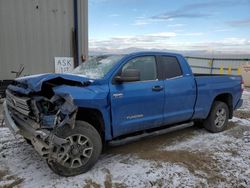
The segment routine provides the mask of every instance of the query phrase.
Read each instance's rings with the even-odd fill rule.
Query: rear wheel
[[[99,134],[95,128],[88,123],[83,121],[76,121],[75,129],[71,129],[68,125],[58,129],[56,135],[69,141],[66,145],[56,146],[53,149],[53,153],[56,153],[57,159],[48,162],[50,168],[56,173],[63,176],[72,176],[80,174],[86,172],[94,165],[98,158],[102,150],[102,143],[101,138]]]
[[[226,127],[228,123],[229,115],[229,111],[228,106],[226,103],[219,101],[215,101],[212,106],[212,108],[208,117],[204,122],[204,127],[211,132],[215,133],[220,132],[226,129]]]

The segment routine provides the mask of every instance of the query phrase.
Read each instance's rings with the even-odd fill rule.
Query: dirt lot
[[[100,159],[93,169],[87,173],[75,177],[65,178],[58,176],[51,172],[47,166],[45,161],[36,153],[34,149],[21,138],[15,139],[11,134],[7,128],[0,128],[0,187],[60,187],[132,187],[219,187],[250,187],[250,90],[243,93],[244,105],[240,110],[235,113],[235,117],[231,120],[227,130],[224,133],[214,134],[209,133],[203,129],[192,127],[179,131],[152,138],[145,139],[141,141],[117,147],[109,148],[102,155]]]

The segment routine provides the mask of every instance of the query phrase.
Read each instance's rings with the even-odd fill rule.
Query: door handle
[[[156,85],[158,86],[153,86],[152,89],[152,91],[159,91],[163,90],[163,86],[162,86]]]

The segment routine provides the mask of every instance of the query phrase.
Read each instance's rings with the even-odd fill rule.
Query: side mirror
[[[125,82],[129,82],[140,81],[140,74],[139,70],[135,69],[128,69],[124,70],[121,74],[121,76],[117,76],[115,77],[115,81],[119,83]]]

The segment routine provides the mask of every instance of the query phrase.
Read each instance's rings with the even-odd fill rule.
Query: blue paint
[[[56,115],[47,115],[42,117],[41,118],[41,122],[43,126],[44,124],[44,128],[45,127],[53,128],[55,123],[56,117]]]
[[[77,82],[82,83],[89,81],[89,79],[78,75],[70,74],[57,74],[49,73],[47,74],[43,74],[30,76],[17,78],[16,81],[20,83],[25,85],[27,88],[26,90],[20,87],[18,87],[11,85],[8,88],[17,92],[23,93],[24,94],[28,94],[32,92],[37,92],[41,91],[42,84],[47,81],[50,80],[58,78],[62,78],[63,79]]]

